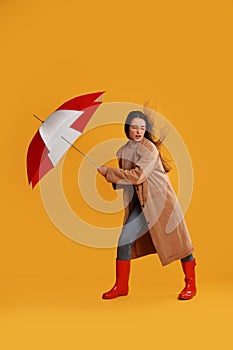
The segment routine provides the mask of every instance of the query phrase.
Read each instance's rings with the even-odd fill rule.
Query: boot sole
[[[106,297],[102,296],[102,299],[107,300],[114,299],[121,296],[126,296],[129,294],[127,293],[122,294],[124,293],[117,295],[113,297]]]
[[[191,297],[190,298],[186,298],[178,297],[178,300],[189,300],[193,299],[194,296],[195,297],[197,293],[196,293]]]

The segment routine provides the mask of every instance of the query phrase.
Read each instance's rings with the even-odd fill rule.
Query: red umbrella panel
[[[78,138],[81,134],[92,116],[102,101],[103,92],[92,93],[84,95],[78,96],[64,103],[47,118],[42,124],[29,145],[27,155],[27,171],[29,184],[34,188],[37,183],[52,169],[53,169],[65,153]]]

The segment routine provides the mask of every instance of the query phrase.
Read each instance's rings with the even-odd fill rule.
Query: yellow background
[[[233,311],[232,206],[232,159],[231,155],[232,121],[232,26],[233,0],[212,0],[189,2],[183,0],[169,1],[156,0],[134,1],[47,1],[3,0],[0,4],[1,50],[1,241],[0,268],[0,343],[2,349],[93,349],[160,348],[165,349],[230,348],[232,344],[231,332]],[[77,95],[105,90],[104,102],[128,102],[143,104],[149,97],[153,106],[176,127],[186,143],[192,159],[195,179],[192,199],[186,218],[193,240],[197,262],[198,294],[192,301],[180,302],[175,299],[183,284],[183,275],[178,261],[162,269],[157,257],[153,255],[133,261],[129,296],[109,301],[101,301],[101,294],[113,285],[115,270],[115,250],[91,248],[75,243],[60,233],[50,221],[44,209],[38,188],[32,191],[27,184],[25,161],[28,144],[39,126],[32,113],[38,114],[43,119],[64,101]]]

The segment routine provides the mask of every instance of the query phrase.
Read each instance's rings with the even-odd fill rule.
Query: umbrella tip
[[[42,123],[44,122],[44,121],[40,119],[37,115],[34,114],[32,115]]]

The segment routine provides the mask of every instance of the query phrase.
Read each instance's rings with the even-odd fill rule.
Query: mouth
[[[140,135],[135,135],[135,139],[139,139],[143,136]]]

